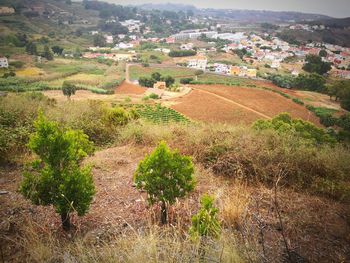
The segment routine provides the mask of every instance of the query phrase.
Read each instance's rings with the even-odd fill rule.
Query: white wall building
[[[8,59],[5,57],[0,57],[0,68],[8,68]]]

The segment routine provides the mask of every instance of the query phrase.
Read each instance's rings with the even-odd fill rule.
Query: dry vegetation
[[[200,262],[198,243],[192,241],[188,234],[191,216],[198,210],[198,200],[202,194],[209,193],[215,195],[223,230],[220,240],[207,242],[205,262],[288,262],[290,256],[294,262],[345,262],[349,259],[350,225],[349,192],[350,154],[347,147],[340,145],[314,145],[292,134],[280,135],[272,131],[258,132],[246,126],[210,124],[170,125],[153,125],[139,120],[131,122],[124,126],[113,127],[107,126],[102,122],[104,107],[109,107],[108,103],[92,101],[61,102],[54,106],[44,98],[28,97],[21,95],[10,95],[0,103],[2,111],[13,111],[18,121],[24,119],[27,126],[35,117],[40,106],[48,117],[70,127],[84,130],[100,149],[85,162],[93,165],[93,174],[97,192],[89,212],[85,217],[73,217],[75,228],[68,234],[61,230],[59,220],[52,207],[33,206],[17,192],[21,179],[22,163],[33,157],[28,153],[23,155],[26,136],[16,140],[17,148],[12,148],[15,164],[0,166],[0,190],[9,192],[0,196],[0,245],[4,262]],[[192,155],[195,164],[197,185],[194,192],[187,198],[178,201],[170,212],[170,226],[162,227],[157,225],[159,206],[148,207],[145,194],[134,189],[132,177],[138,163],[161,140],[166,140],[172,148],[178,148],[182,154]],[[27,130],[31,133],[31,128],[22,124]]]

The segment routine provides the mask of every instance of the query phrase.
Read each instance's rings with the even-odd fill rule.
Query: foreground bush
[[[32,169],[24,173],[24,178],[21,185],[20,190],[23,195],[37,205],[53,205],[59,215],[60,213],[63,229],[70,230],[70,213],[76,211],[79,216],[85,215],[88,209],[95,191],[90,167],[86,167],[80,168],[80,164],[84,157],[93,153],[93,147],[87,136],[80,131],[70,130],[64,130],[60,128],[57,123],[48,121],[41,113],[35,123],[35,133],[30,137],[29,147],[40,159],[34,162]]]
[[[140,163],[135,173],[134,178],[137,188],[147,191],[148,195],[148,202],[152,205],[160,201],[161,205],[161,220],[162,224],[167,224],[167,204],[173,204],[177,198],[183,197],[194,189],[195,182],[193,178],[194,168],[191,159],[186,156],[182,156],[176,151],[171,151],[164,142],[161,142],[155,150]]]

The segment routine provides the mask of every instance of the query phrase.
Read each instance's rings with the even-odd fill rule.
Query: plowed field
[[[192,92],[188,95],[176,100],[176,104],[171,107],[176,110],[195,120],[210,122],[239,123],[244,123],[249,124],[258,119],[264,119],[271,118],[283,112],[288,112],[293,117],[308,120],[318,125],[320,125],[317,117],[310,112],[303,106],[296,104],[292,100],[285,98],[278,94],[269,91],[252,88],[234,87],[218,85],[195,85]]]

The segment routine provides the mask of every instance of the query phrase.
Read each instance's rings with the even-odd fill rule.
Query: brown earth
[[[283,112],[289,112],[293,118],[299,118],[310,121],[319,126],[321,126],[317,117],[303,106],[295,103],[292,100],[285,98],[278,94],[270,91],[252,88],[234,87],[219,85],[192,85],[193,93],[176,100],[176,103],[172,108],[194,119],[211,122],[245,123],[249,124],[260,118],[271,118]],[[239,114],[232,114],[232,111],[239,109]]]
[[[115,89],[115,94],[121,94],[140,95],[144,93],[147,89],[148,88],[141,87],[137,85],[124,81],[122,84]]]
[[[174,100],[176,104],[175,104],[170,107],[181,113],[194,120],[209,122],[233,123],[238,124],[249,124],[262,117],[254,112],[245,109],[239,106],[224,100],[218,99],[215,95],[206,93],[199,90],[192,90],[189,94],[182,97]]]

